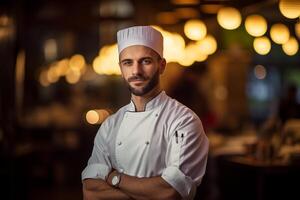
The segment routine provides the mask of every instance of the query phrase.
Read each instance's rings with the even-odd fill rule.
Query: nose
[[[132,67],[132,75],[137,75],[142,74],[142,67],[140,63],[138,62],[134,62],[133,66]]]

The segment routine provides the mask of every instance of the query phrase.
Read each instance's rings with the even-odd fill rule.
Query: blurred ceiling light
[[[184,26],[184,32],[187,37],[192,40],[200,40],[204,38],[206,36],[207,30],[205,23],[203,21],[196,19],[192,19],[188,21],[187,21]]]
[[[47,79],[49,83],[53,83],[57,82],[59,78],[59,74],[57,74],[57,72],[54,67],[50,67],[47,72]]]
[[[128,17],[132,16],[134,12],[134,8],[130,0],[114,0],[112,1],[101,1],[100,5],[99,6],[99,12],[100,16],[105,17],[114,17],[112,16],[121,17]]]
[[[56,70],[59,75],[62,76],[66,75],[68,71],[69,67],[69,59],[63,59],[59,61],[56,63]]]
[[[99,120],[99,116],[96,110],[89,110],[86,114],[86,119],[89,124],[97,124],[98,120]]]
[[[247,32],[251,35],[255,37],[258,37],[264,35],[267,30],[267,20],[266,22],[265,18],[260,15],[251,15],[247,17],[245,21],[245,27]]]
[[[84,68],[85,64],[85,60],[83,56],[79,54],[76,54],[74,55],[70,58],[69,65],[72,69],[77,70],[82,70],[80,69]]]
[[[177,62],[178,58],[184,54],[185,44],[185,42],[182,36],[176,33],[173,33],[165,31],[161,31],[164,38],[164,51],[163,53],[165,58],[167,62]]]
[[[201,5],[200,10],[204,13],[211,14],[215,14],[219,12],[217,11],[221,10],[219,9],[223,7],[223,5],[217,4],[207,4],[205,5]]]
[[[94,71],[98,74],[104,74],[104,72],[101,67],[102,61],[100,56],[97,56],[93,61],[93,65],[92,63]]]
[[[199,12],[196,9],[192,8],[178,8],[174,10],[176,11],[175,12],[177,17],[182,19],[186,19],[197,18],[199,16]]]
[[[275,43],[279,44],[283,44],[287,42],[290,36],[289,30],[287,26],[283,24],[279,23],[272,25],[271,29],[270,30],[270,34],[271,38]]]
[[[80,75],[81,77],[80,71],[76,70],[74,70],[71,68],[70,67],[65,77],[66,81],[71,84],[74,84],[78,82],[80,78]]]
[[[299,20],[295,25],[295,32],[298,38],[300,39],[300,22]],[[300,20],[300,18],[298,19]]]
[[[214,53],[217,49],[217,43],[215,38],[211,35],[207,35],[205,38],[197,42],[197,46],[200,52],[205,55],[210,55]]]
[[[176,5],[194,5],[199,4],[199,0],[171,0],[172,3]]]
[[[271,49],[271,43],[269,39],[267,37],[263,36],[264,37],[255,38],[253,44],[253,46],[256,52],[261,55],[265,55],[269,53]]]
[[[194,55],[187,50],[186,50],[180,58],[177,62],[181,65],[186,67],[190,66],[195,62]]]
[[[224,7],[220,9],[217,14],[217,20],[220,26],[224,28],[225,29],[231,30],[235,29],[239,27],[241,23],[241,19],[242,20],[240,12],[235,8],[231,7]]]
[[[55,39],[49,39],[45,41],[44,48],[44,52],[45,60],[49,62],[50,61],[52,61],[56,59],[57,57],[57,43]]]
[[[89,124],[101,124],[110,114],[110,112],[108,110],[104,109],[99,109],[95,110],[89,110],[86,114],[86,119]]]
[[[101,124],[110,114],[110,112],[108,110],[104,109],[98,109],[100,110],[96,110],[99,116],[99,118],[98,123]]]
[[[299,45],[296,39],[297,38],[291,37],[290,37],[288,41],[282,45],[282,48],[285,53],[286,54],[290,56],[291,56],[295,55],[298,51],[299,47]]]
[[[45,87],[49,86],[50,84],[47,77],[47,72],[48,71],[44,70],[40,73],[39,80],[40,84]]]
[[[283,16],[287,17],[285,18],[293,19],[298,18],[300,15],[300,1],[298,0],[280,0],[279,3],[279,9]]]
[[[193,42],[192,44],[188,44],[184,49],[185,50],[183,50],[181,55],[177,57],[176,62],[180,64],[182,66],[183,66],[187,67],[192,65],[195,61],[197,55],[196,54],[197,52],[195,50],[194,46],[195,46]]]
[[[260,65],[256,65],[254,69],[254,74],[256,78],[262,80],[263,78],[264,80],[267,74],[266,68],[264,66]]]
[[[111,75],[120,75],[121,73],[118,63],[119,57],[118,59],[118,54],[117,45],[115,44],[111,45],[109,45],[102,47],[99,53],[99,56],[96,57],[93,62],[93,68],[96,73],[102,75],[100,74]]]
[[[178,58],[184,54],[185,44],[185,42],[183,38],[180,34],[176,33],[169,32],[164,30],[161,27],[154,25],[151,26],[161,32],[164,38],[164,42],[163,47],[164,45],[164,51],[163,53],[164,57],[168,63],[171,62],[177,62]]]
[[[185,51],[190,55],[194,62],[196,61],[198,62],[202,62],[206,60],[208,56],[209,55],[204,54],[200,51],[198,46],[197,43],[192,43],[187,45]]]
[[[174,24],[178,22],[177,15],[173,12],[161,12],[157,14],[156,17],[157,22],[161,24]]]
[[[206,60],[207,60],[208,57],[209,56],[204,54],[198,53],[196,59],[197,62],[202,62]]]

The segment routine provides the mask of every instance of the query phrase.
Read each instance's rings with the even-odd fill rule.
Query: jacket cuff
[[[161,177],[168,183],[181,195],[183,199],[191,199],[194,195],[196,187],[191,178],[187,176],[183,173],[176,167],[167,167],[163,172]]]
[[[82,181],[85,179],[91,178],[94,179],[99,179],[106,180],[107,175],[109,174],[110,170],[108,166],[101,164],[97,163],[95,164],[91,164],[87,166],[86,167],[83,171],[81,175]]]

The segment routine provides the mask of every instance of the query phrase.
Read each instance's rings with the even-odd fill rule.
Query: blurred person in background
[[[168,96],[160,87],[160,76],[165,71],[166,62],[163,56],[163,38],[161,33],[150,26],[136,26],[121,30],[117,34],[119,57],[119,63],[122,75],[131,93],[131,102],[120,109],[113,115],[106,119],[101,126],[95,138],[92,154],[85,169],[82,173],[84,199],[193,199],[197,188],[200,184],[205,173],[209,143],[199,118],[194,112],[182,104]]]
[[[197,63],[190,67],[185,69],[180,79],[176,82],[176,86],[171,90],[170,96],[177,100],[181,103],[187,106],[200,117],[203,126],[206,133],[210,132],[210,131],[216,127],[217,123],[217,119],[216,115],[212,110],[208,100],[207,91],[203,83],[205,81],[205,74],[207,73],[207,69],[206,65]]]

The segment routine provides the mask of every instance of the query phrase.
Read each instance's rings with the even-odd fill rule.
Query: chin
[[[146,94],[146,93],[143,89],[139,89],[131,88],[130,90],[132,94],[136,95],[137,96],[142,96]]]

